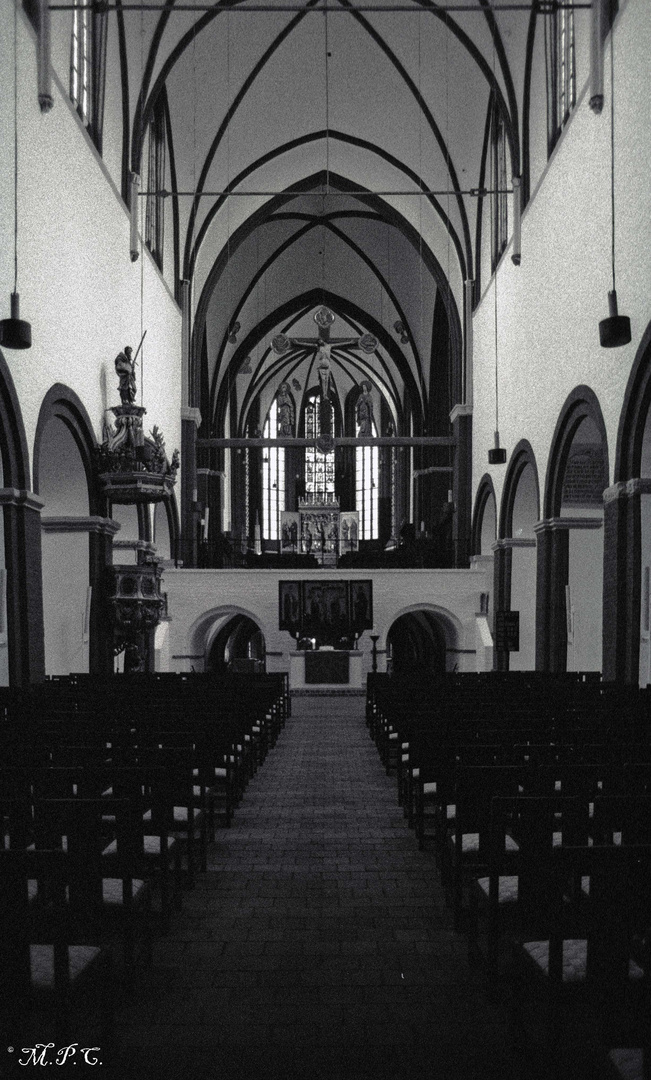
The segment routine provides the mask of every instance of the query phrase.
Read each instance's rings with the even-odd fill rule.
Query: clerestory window
[[[164,198],[160,193],[164,190],[165,184],[166,154],[166,121],[164,96],[160,95],[155,107],[153,116],[149,126],[148,181],[145,221],[145,242],[161,271],[163,267],[164,223]]]
[[[81,119],[100,153],[102,152],[102,141],[105,83],[107,27],[107,12],[94,12],[92,4],[82,0],[75,0],[72,15],[72,27],[70,65],[70,97]]]
[[[548,154],[552,153],[560,135],[570,116],[576,102],[576,78],[575,53],[574,12],[570,7],[555,7],[544,15],[547,98]]]

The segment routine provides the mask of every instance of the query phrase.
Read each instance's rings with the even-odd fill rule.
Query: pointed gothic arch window
[[[544,16],[547,97],[548,155],[551,155],[561,133],[568,120],[576,102],[576,81],[574,13],[570,7],[555,7]]]
[[[148,131],[149,139],[147,192],[145,222],[145,242],[161,271],[163,267],[164,220],[164,199],[160,192],[165,188],[166,148],[166,119],[165,96],[162,92],[158,97]]]
[[[496,101],[494,99],[491,122],[491,218],[492,226],[491,247],[492,269],[494,270],[507,245],[508,237],[508,198],[506,192],[508,186],[507,163],[507,142],[504,118]]]
[[[263,535],[266,539],[278,540],[281,534],[281,513],[285,508],[285,447],[265,447],[263,451],[262,469],[263,517]],[[264,439],[276,439],[278,432],[278,404],[276,398],[272,403],[264,426],[263,435]]]
[[[106,64],[107,24],[108,12],[93,11],[93,5],[85,0],[75,0],[72,16],[72,27],[70,61],[70,97],[82,121],[101,154],[102,142]]]
[[[335,451],[323,454],[313,445],[307,445],[305,452],[305,492],[308,499],[314,502],[331,500],[335,494]],[[305,409],[305,435],[308,440],[315,440],[321,433],[321,394],[316,391],[309,395]],[[331,418],[330,430],[334,430],[334,409],[330,401]]]
[[[369,540],[378,538],[379,530],[378,498],[379,492],[379,450],[377,446],[356,446],[355,451],[355,479],[356,509],[359,514],[359,538]],[[372,420],[372,431],[373,437],[377,437],[376,423]],[[356,434],[359,435],[359,425],[356,424]]]

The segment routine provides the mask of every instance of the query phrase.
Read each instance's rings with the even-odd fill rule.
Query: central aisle
[[[429,852],[420,852],[396,802],[395,782],[385,775],[365,726],[363,697],[297,697],[283,734],[249,788],[230,829],[218,832],[207,872],[186,899],[171,936],[159,942],[154,967],[118,1020],[121,1077],[158,1076],[234,1080],[359,1080],[511,1080],[515,1076],[506,1047],[503,1021],[486,1002],[477,977],[468,967],[464,940],[454,934]]]

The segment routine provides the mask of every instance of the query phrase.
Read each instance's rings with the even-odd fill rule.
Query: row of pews
[[[57,1047],[79,1039],[79,1015],[106,1047],[112,1036],[116,996],[132,986],[139,972],[151,961],[154,937],[168,932],[185,893],[207,867],[208,847],[215,840],[217,823],[228,827],[249,782],[278,738],[290,710],[287,675],[163,674],[99,678],[80,675],[54,679],[26,690],[0,689],[0,883],[0,1027],[10,1043],[23,1046],[30,1014],[45,1018]]]
[[[455,929],[467,937],[470,961],[481,969],[487,990],[508,1005],[513,1046],[526,1057],[527,1074],[544,1078],[579,1077],[648,1080],[651,1071],[651,691],[601,682],[597,674],[494,673],[409,682],[380,674],[370,675],[367,690],[367,724],[388,774],[397,776],[397,798],[421,848],[432,847],[440,880],[453,911]]]

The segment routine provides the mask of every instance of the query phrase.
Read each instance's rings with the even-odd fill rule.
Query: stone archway
[[[104,598],[106,564],[111,561],[112,538],[118,527],[107,515],[106,503],[95,486],[93,456],[96,443],[90,420],[82,403],[74,392],[62,384],[55,384],[42,401],[37,424],[34,448],[34,486],[44,503],[42,518],[42,559],[46,670],[48,674],[67,674],[73,671],[111,672],[113,668],[112,634],[106,616]]]
[[[609,471],[607,437],[601,408],[594,392],[588,386],[579,386],[567,398],[556,426],[549,459],[545,486],[543,520],[536,525],[537,550],[536,667],[540,670],[602,670],[602,613],[604,530],[603,494],[608,485]]]
[[[41,532],[40,513],[42,502],[30,489],[29,453],[21,411],[9,368],[0,352],[0,503],[2,510],[0,517],[0,575],[2,582],[0,593],[0,685],[25,685],[44,679],[43,608],[41,568]]]
[[[604,493],[604,579],[603,632],[603,678],[645,685],[651,681],[651,638],[649,623],[651,604],[649,582],[651,574],[651,322],[643,335],[630,373],[619,423],[613,483]]]
[[[450,613],[429,604],[411,606],[396,613],[386,634],[386,648],[395,674],[414,675],[436,675],[455,669],[460,637],[456,621]]]
[[[535,527],[539,519],[539,489],[537,465],[531,445],[523,439],[513,451],[505,479],[500,511],[499,534],[495,544],[494,591],[495,611],[517,611],[519,615],[519,649],[511,653],[495,649],[495,665],[498,670],[531,670],[535,667],[536,575],[536,548]]]

